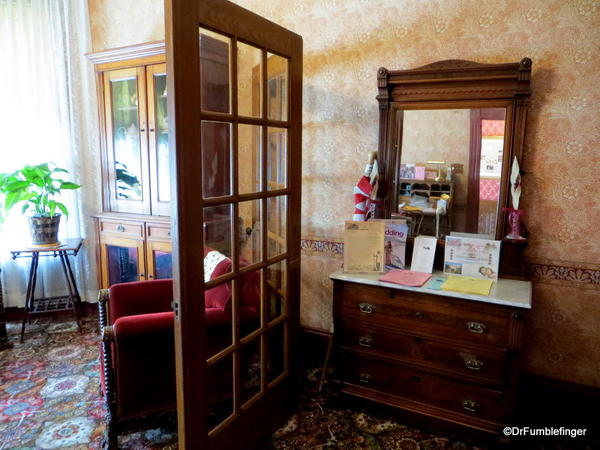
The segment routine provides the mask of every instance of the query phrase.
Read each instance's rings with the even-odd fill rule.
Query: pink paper
[[[409,270],[399,269],[395,269],[390,271],[378,279],[380,281],[393,283],[416,287],[422,286],[425,283],[430,279],[432,275],[427,273],[420,272],[416,272]]]
[[[425,178],[425,167],[423,166],[416,166],[415,169],[415,178],[420,180],[424,180]]]

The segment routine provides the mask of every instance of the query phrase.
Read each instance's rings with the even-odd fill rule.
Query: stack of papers
[[[492,287],[493,281],[489,279],[484,279],[462,276],[449,276],[446,282],[442,285],[442,289],[452,291],[479,295],[488,296]]]
[[[379,281],[394,283],[408,286],[419,287],[421,286],[431,278],[431,274],[401,269],[395,269],[397,270],[392,270],[383,276],[379,278]]]

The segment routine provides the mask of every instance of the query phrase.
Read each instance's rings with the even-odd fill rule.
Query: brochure
[[[344,272],[351,273],[382,273],[384,270],[384,232],[385,226],[384,222],[376,221],[346,221],[344,233]]]
[[[446,282],[442,285],[442,289],[458,292],[487,296],[489,295],[491,288],[493,284],[493,280],[489,279],[485,279],[463,276],[449,276]]]
[[[444,272],[447,274],[467,276],[495,280],[498,278],[498,273],[500,249],[501,241],[467,237],[463,233],[459,236],[455,235],[447,236],[445,249]]]
[[[385,269],[403,269],[405,266],[406,242],[409,230],[406,221],[402,219],[397,220],[381,219],[372,219],[372,221],[379,221],[384,222],[385,226],[384,236],[384,261]]]
[[[432,273],[436,247],[437,245],[437,240],[435,237],[427,236],[418,236],[415,238],[411,266],[412,271],[428,273]]]
[[[422,286],[426,282],[431,278],[430,274],[408,270],[398,269],[389,271],[387,274],[379,278],[379,281],[387,282],[409,286],[418,287]]]

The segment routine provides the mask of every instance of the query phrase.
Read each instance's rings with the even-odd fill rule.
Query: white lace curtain
[[[60,237],[82,237],[87,239],[83,252],[72,261],[80,292],[84,300],[94,301],[97,291],[93,229],[88,216],[99,209],[99,193],[100,179],[98,166],[96,105],[93,72],[84,54],[91,50],[87,0],[0,0],[0,59],[2,66],[0,73],[0,172],[9,172],[28,164],[37,164],[50,161],[70,171],[70,179],[82,185],[82,189],[65,193],[63,200],[70,212],[68,220],[61,219]],[[20,207],[16,207],[0,227],[0,264],[2,271],[5,306],[24,306],[29,259],[12,260],[9,252],[16,246],[27,244],[29,239],[27,219],[20,214]],[[64,295],[66,289],[58,258],[41,258],[36,291],[37,296]]]

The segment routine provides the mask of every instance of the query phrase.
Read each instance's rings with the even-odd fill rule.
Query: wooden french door
[[[171,153],[173,262],[179,441],[180,448],[195,449],[255,448],[285,421],[294,404],[294,353],[299,317],[302,48],[301,37],[226,0],[167,0],[165,5],[167,52],[169,139]],[[279,75],[275,83],[268,78],[275,70]]]

